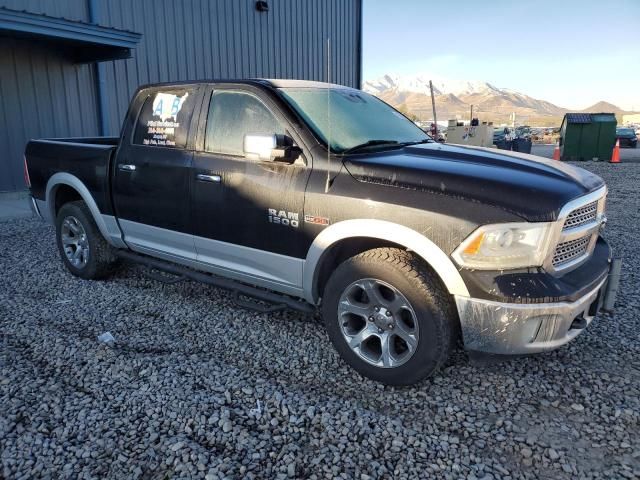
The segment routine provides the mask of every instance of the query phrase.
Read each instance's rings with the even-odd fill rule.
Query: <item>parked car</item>
[[[509,128],[500,127],[496,127],[498,128],[494,128],[493,137],[493,143],[497,145],[498,144],[505,141],[506,137],[509,132]]]
[[[580,168],[514,153],[436,143],[409,120],[377,98],[358,90],[320,83],[290,80],[248,80],[142,86],[133,98],[119,138],[68,138],[33,140],[26,147],[25,174],[30,184],[33,210],[55,225],[56,239],[62,261],[71,274],[88,280],[106,277],[122,258],[164,273],[158,280],[194,279],[234,291],[239,305],[265,312],[287,307],[307,313],[320,308],[328,335],[343,359],[365,377],[400,386],[417,382],[444,365],[459,337],[472,355],[522,355],[555,349],[581,334],[616,289],[606,287],[613,252],[601,234],[607,189],[601,178]]]
[[[620,147],[636,148],[637,146],[638,139],[635,132],[632,128],[621,127],[616,129],[616,139],[619,140]]]

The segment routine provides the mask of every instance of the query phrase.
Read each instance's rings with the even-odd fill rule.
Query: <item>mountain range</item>
[[[433,81],[437,116],[439,120],[457,119],[469,119],[471,104],[474,109],[474,116],[483,121],[492,121],[496,123],[505,123],[510,121],[510,116],[514,112],[519,123],[526,123],[530,125],[559,125],[565,113],[577,110],[570,110],[507,88],[501,88],[484,81],[455,80],[430,77],[425,75],[400,76],[396,75],[385,75],[378,79],[365,81],[362,90],[373,94],[402,111],[412,115],[421,120],[432,120],[432,113],[429,80]],[[581,112],[611,112],[619,114],[626,113],[617,106],[601,101]]]

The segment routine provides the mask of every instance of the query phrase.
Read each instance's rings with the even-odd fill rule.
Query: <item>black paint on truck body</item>
[[[330,225],[349,219],[380,219],[406,226],[424,235],[448,255],[479,225],[506,222],[540,222],[557,220],[560,209],[571,200],[601,188],[605,183],[595,174],[557,162],[552,163],[533,156],[508,154],[494,150],[427,143],[353,155],[329,154],[326,146],[310,129],[269,81],[262,80],[190,82],[140,87],[132,101],[120,138],[35,140],[28,143],[26,153],[34,198],[45,200],[47,180],[60,171],[72,174],[86,185],[102,214],[213,240],[303,259],[314,240],[327,225],[305,221],[305,216],[326,219]],[[269,108],[303,152],[295,164],[252,160],[204,151],[211,92],[227,89],[245,91],[255,96]],[[591,258],[583,266],[558,278],[538,268],[504,272],[461,270],[461,275],[474,297],[513,302],[570,301],[606,274],[611,251],[604,241],[600,241]],[[155,91],[190,88],[193,95],[184,117],[189,124],[184,148],[168,148],[133,144],[133,132],[146,99]],[[297,226],[272,222],[270,208],[282,212],[290,222],[297,214]],[[220,176],[219,184],[198,181],[198,174]],[[122,165],[136,165],[134,172],[121,170]]]

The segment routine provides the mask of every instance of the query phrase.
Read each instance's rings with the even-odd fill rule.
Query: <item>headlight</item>
[[[453,257],[459,265],[469,268],[488,270],[498,270],[537,266],[541,266],[549,253],[553,223],[507,223],[481,226],[472,233],[453,253]]]

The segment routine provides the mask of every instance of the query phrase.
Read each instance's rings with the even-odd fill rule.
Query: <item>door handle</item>
[[[136,166],[131,164],[121,164],[120,166],[119,164],[119,169],[123,171],[134,171],[136,170]]]
[[[221,181],[221,177],[222,176],[218,175],[197,174],[196,177],[198,180],[208,182],[216,183],[220,183]]]

